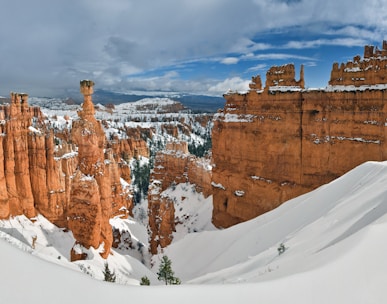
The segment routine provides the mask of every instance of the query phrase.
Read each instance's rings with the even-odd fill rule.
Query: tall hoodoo
[[[82,80],[80,83],[80,91],[83,96],[84,96],[84,100],[81,111],[79,111],[78,115],[83,119],[94,118],[95,112],[94,105],[92,101],[92,95],[94,92],[94,82],[90,80]]]
[[[28,95],[23,93],[12,93],[10,94],[11,102],[8,107],[3,107],[5,114],[4,137],[1,138],[3,149],[5,186],[6,190],[3,196],[4,208],[9,209],[2,214],[17,215],[24,214],[31,218],[36,215],[30,179],[29,169],[28,148],[28,135],[31,124],[31,120],[33,113],[28,104]]]
[[[260,91],[259,78],[255,77],[249,91],[245,94],[231,93],[224,95],[226,102],[224,109],[215,116],[212,137],[213,148],[212,152],[214,165],[213,170],[213,223],[220,227],[226,227],[253,218],[278,206],[285,201],[307,192],[340,176],[361,163],[371,160],[387,160],[387,42],[383,42],[383,49],[379,50],[369,46],[365,47],[365,58],[356,55],[353,60],[340,65],[336,62],[333,66],[329,86],[325,89],[304,90],[303,68],[301,68],[299,82],[294,79],[294,65],[288,65],[270,68],[266,77],[266,88]]]
[[[105,149],[105,134],[100,123],[94,116],[95,111],[92,99],[94,82],[87,80],[80,82],[80,90],[84,97],[82,108],[78,113],[80,119],[73,121],[71,136],[65,138],[73,143],[62,142],[60,147],[55,144],[54,131],[40,121],[43,115],[38,107],[29,107],[28,102],[28,94],[11,92],[9,104],[0,105],[0,220],[23,214],[31,218],[40,213],[53,223],[61,227],[70,228],[77,241],[72,251],[72,259],[86,258],[84,248],[99,248],[102,256],[106,257],[109,253],[112,242],[112,229],[108,220],[113,216],[126,216],[131,207],[131,199],[127,190],[122,189],[120,177],[121,170],[110,149]],[[126,167],[125,174],[130,175],[130,170]],[[79,148],[76,154],[75,145]]]
[[[68,213],[68,226],[72,231],[77,241],[72,251],[72,260],[85,258],[86,254],[82,248],[87,248],[93,247],[97,249],[100,245],[104,248],[100,251],[101,256],[106,258],[109,254],[113,239],[112,234],[112,229],[109,223],[110,217],[120,209],[128,210],[131,202],[128,196],[120,195],[123,191],[120,183],[118,169],[113,157],[109,156],[109,152],[107,152],[108,160],[105,165],[105,134],[99,121],[94,118],[94,106],[92,101],[93,87],[94,83],[89,80],[84,80],[80,82],[80,90],[84,97],[84,102],[81,110],[77,112],[80,119],[73,121],[71,137],[78,147],[79,170],[76,173],[72,183]]]

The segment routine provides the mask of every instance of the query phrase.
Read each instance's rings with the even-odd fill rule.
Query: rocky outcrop
[[[175,229],[175,215],[174,202],[170,199],[160,194],[169,187],[181,183],[189,182],[195,185],[198,192],[202,192],[206,198],[211,194],[211,167],[202,159],[198,158],[188,153],[188,146],[186,142],[171,142],[166,145],[166,149],[156,154],[154,169],[150,179],[151,183],[149,187],[148,196],[148,203],[149,225],[151,233],[150,240],[150,250],[152,254],[156,254],[159,247],[163,248],[167,246],[172,242],[173,236],[172,234]]]
[[[289,64],[281,66],[274,66],[269,69],[266,74],[266,84],[265,89],[268,90],[272,87],[282,87],[286,86],[304,88],[304,70],[303,65],[301,65],[300,74],[300,78],[297,82],[295,79],[295,68],[293,64]],[[260,78],[256,77],[252,78],[253,83],[258,89],[260,86]],[[255,89],[251,84],[249,88]]]
[[[303,90],[303,81],[281,79],[278,75],[294,75],[292,66],[270,69],[270,78],[266,80],[265,90],[258,90],[259,84],[251,86],[250,91],[244,94],[232,93],[225,95],[226,103],[224,109],[215,116],[212,136],[213,146],[212,152],[214,165],[212,181],[214,206],[213,213],[213,223],[219,227],[226,227],[253,218],[278,206],[287,200],[311,190],[336,178],[365,161],[387,159],[386,132],[387,110],[386,106],[387,96],[384,63],[385,57],[374,56],[348,63],[337,73],[337,64],[333,67],[330,85],[326,89],[314,90]],[[361,85],[353,85],[357,78],[364,78]],[[372,70],[372,77],[367,76],[368,70]],[[376,62],[380,68],[375,67]]]
[[[383,41],[383,48],[380,50],[371,46],[365,46],[364,53],[364,60],[358,55],[353,58],[353,61],[349,61],[340,65],[336,61],[333,65],[331,73],[331,78],[329,82],[330,86],[353,86],[358,87],[366,85],[378,85],[387,83],[387,41]]]
[[[84,96],[84,100],[81,111],[77,112],[80,119],[73,121],[72,132],[72,139],[78,147],[78,154],[79,168],[72,183],[68,213],[68,226],[72,231],[77,241],[76,247],[72,252],[72,259],[84,258],[84,252],[80,252],[79,248],[79,244],[87,249],[93,246],[96,250],[100,245],[103,245],[102,257],[106,258],[110,252],[110,250],[113,240],[112,229],[108,221],[112,215],[122,213],[127,215],[131,201],[128,195],[124,195],[120,181],[120,177],[117,165],[111,153],[105,161],[104,149],[105,145],[105,134],[99,121],[94,118],[95,109],[91,99],[94,83],[91,81],[81,81],[81,92]]]
[[[2,164],[0,167],[1,199],[1,206],[0,214],[3,219],[13,215],[25,214],[30,217],[35,216],[34,202],[30,180],[28,156],[28,134],[34,112],[28,105],[28,94],[23,94],[11,93],[11,102],[9,106],[2,106],[0,110],[2,119],[1,123],[2,135],[0,139],[1,143],[1,147],[0,160]]]
[[[114,216],[127,216],[131,209],[131,196],[127,189],[123,189],[121,182],[121,172],[130,177],[130,168],[121,166],[115,159],[112,150],[106,147],[105,134],[100,124],[94,117],[94,108],[91,97],[94,84],[90,81],[82,81],[80,90],[84,95],[84,103],[79,115],[79,119],[74,121],[71,132],[63,135],[54,132],[42,121],[43,116],[39,108],[28,106],[28,94],[11,93],[10,104],[0,105],[0,219],[23,214],[32,219],[38,212],[58,226],[71,229],[77,241],[71,253],[72,259],[86,258],[88,247],[100,248],[101,256],[108,257],[113,239],[109,219]]]

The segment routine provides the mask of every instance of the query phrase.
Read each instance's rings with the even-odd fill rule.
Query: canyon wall
[[[105,259],[109,253],[113,238],[109,219],[114,216],[127,216],[130,211],[132,202],[128,189],[123,189],[120,178],[123,171],[130,181],[130,168],[117,162],[112,149],[106,147],[105,134],[99,121],[94,118],[94,108],[91,97],[94,83],[90,81],[81,81],[81,93],[85,96],[82,108],[78,113],[79,119],[73,121],[71,133],[61,137],[66,138],[59,146],[53,131],[43,121],[43,116],[39,108],[28,106],[28,94],[11,93],[10,104],[0,106],[0,219],[24,214],[31,219],[39,213],[58,226],[71,229],[76,240],[70,258],[74,260],[87,257],[87,250],[91,247],[97,248]]]
[[[148,194],[148,207],[150,235],[150,252],[155,255],[158,251],[158,247],[164,248],[172,242],[173,236],[172,234],[175,230],[175,214],[174,203],[170,198],[162,196],[162,192],[173,185],[189,182],[195,185],[197,191],[202,193],[206,197],[211,194],[211,168],[203,163],[203,159],[197,158],[189,153],[187,142],[171,142],[166,145],[166,150],[160,151],[156,154],[154,168],[150,178],[150,184]]]
[[[387,123],[387,75],[386,70],[387,58],[380,55],[387,50],[375,52],[366,47],[364,60],[356,56],[353,61],[341,65],[340,70],[337,63],[333,64],[330,85],[324,89],[305,91],[302,68],[299,82],[295,80],[294,65],[270,68],[266,78],[266,86],[262,91],[260,77],[253,77],[248,93],[229,93],[224,96],[226,103],[224,109],[215,116],[212,136],[213,148],[212,152],[214,165],[212,181],[214,206],[213,213],[213,223],[219,227],[228,227],[237,223],[248,220],[275,208],[285,201],[307,192],[340,176],[363,162],[371,160],[379,161],[387,159],[386,127]]]

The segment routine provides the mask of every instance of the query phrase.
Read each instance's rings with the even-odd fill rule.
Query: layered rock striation
[[[361,163],[371,160],[387,160],[386,132],[387,120],[387,73],[385,69],[387,57],[383,57],[387,50],[372,52],[366,47],[366,56],[362,59],[355,57],[353,62],[343,63],[338,71],[338,64],[333,65],[330,85],[325,89],[304,90],[303,69],[299,80],[295,81],[294,65],[271,68],[266,81],[266,87],[262,90],[259,77],[254,77],[249,91],[243,94],[230,92],[224,96],[226,103],[224,109],[215,116],[212,136],[213,146],[212,152],[214,165],[212,181],[214,206],[213,215],[213,223],[219,227],[228,227],[237,223],[251,219],[278,206],[287,200],[307,192],[340,176]],[[385,42],[383,48],[387,47]]]

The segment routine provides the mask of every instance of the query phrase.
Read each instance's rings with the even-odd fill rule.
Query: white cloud
[[[306,60],[315,60],[315,59],[311,57],[294,54],[286,53],[268,53],[264,54],[258,54],[254,56],[253,57],[249,56],[249,60],[287,60],[291,59]]]
[[[381,41],[387,31],[387,10],[383,9],[383,1],[377,0],[324,0],[295,1],[265,0],[231,0],[131,1],[124,0],[108,1],[75,0],[53,2],[48,0],[14,0],[3,3],[0,13],[1,23],[8,26],[0,26],[0,50],[2,61],[0,68],[0,92],[5,94],[16,87],[21,87],[32,94],[51,89],[53,94],[77,85],[80,78],[98,77],[100,85],[112,85],[125,83],[126,77],[150,70],[154,71],[193,62],[232,64],[234,69],[242,60],[271,60],[296,59],[313,61],[313,58],[300,55],[280,54],[273,46],[276,31],[288,31],[294,39],[280,43],[287,48],[297,49],[314,48],[324,45],[340,45],[357,46]],[[297,40],[304,32],[312,33],[311,39]],[[168,79],[171,86],[179,80],[177,76]],[[321,34],[332,35],[332,39],[320,38]],[[202,81],[187,81],[195,86]],[[158,83],[159,88],[165,84]]]
[[[321,39],[306,41],[290,41],[283,46],[283,48],[294,49],[299,49],[314,48],[319,47],[324,45],[341,46],[345,46],[349,47],[356,46],[362,46],[368,43],[365,39],[357,38],[336,38],[334,39]]]
[[[219,95],[223,94],[229,90],[238,91],[245,91],[249,89],[249,86],[250,80],[246,80],[239,77],[231,77],[233,78],[228,78],[208,88],[208,92],[213,93]]]
[[[220,60],[220,63],[228,65],[235,64],[237,64],[239,62],[239,58],[233,57],[227,57],[225,58]]]
[[[248,73],[260,71],[269,69],[268,68],[268,65],[266,64],[259,64],[249,68],[246,72]]]

